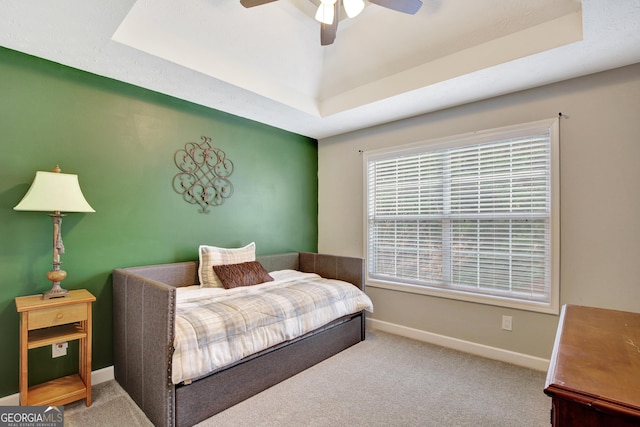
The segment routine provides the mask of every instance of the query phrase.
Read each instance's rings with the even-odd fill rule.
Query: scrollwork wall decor
[[[225,152],[218,148],[212,147],[210,137],[202,136],[202,143],[187,142],[185,148],[177,151],[174,156],[175,163],[180,171],[173,179],[173,187],[176,192],[182,195],[184,200],[191,204],[198,204],[200,208],[199,213],[209,213],[209,206],[221,206],[233,193],[233,186],[229,179],[234,169],[232,161],[227,158]]]

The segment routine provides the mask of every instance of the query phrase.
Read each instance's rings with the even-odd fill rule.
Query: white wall
[[[369,150],[555,117],[562,111],[561,130],[561,304],[577,304],[640,312],[640,64],[428,114],[319,141],[319,252],[364,257],[363,230],[363,194],[362,157],[358,150]],[[496,307],[369,287],[367,291],[374,303],[375,311],[370,317],[379,321],[544,359],[550,357],[559,316]],[[513,316],[513,332],[500,330],[502,314]]]

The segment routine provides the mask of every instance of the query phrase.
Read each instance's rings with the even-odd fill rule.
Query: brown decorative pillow
[[[274,280],[259,262],[255,261],[234,264],[218,265],[213,265],[213,269],[225,288],[229,289],[237,287],[254,285],[267,282]]]

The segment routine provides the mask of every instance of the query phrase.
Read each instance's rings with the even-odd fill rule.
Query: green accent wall
[[[317,141],[276,128],[0,47],[0,282],[0,342],[4,343],[0,357],[0,397],[18,393],[19,335],[19,317],[14,304],[14,297],[40,293],[52,287],[44,275],[52,268],[52,220],[43,212],[17,212],[12,209],[25,194],[38,170],[50,171],[57,163],[65,173],[78,174],[82,191],[96,213],[69,213],[63,221],[62,232],[66,253],[60,256],[68,276],[61,284],[66,289],[86,288],[97,297],[94,307],[93,370],[112,365],[112,290],[111,273],[114,268],[197,259],[197,247],[202,244],[238,248],[255,240],[258,254],[317,250],[318,185]],[[222,149],[234,164],[234,171],[230,178],[235,193],[208,214],[200,213],[198,206],[187,203],[173,190],[172,179],[179,172],[173,156],[189,142],[201,143],[201,136],[211,136],[213,146]],[[75,371],[77,362],[74,345],[68,356],[52,359],[50,347],[30,352],[30,382],[35,383]]]

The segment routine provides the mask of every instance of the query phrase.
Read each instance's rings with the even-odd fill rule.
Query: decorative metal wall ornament
[[[177,151],[174,156],[175,164],[182,171],[173,177],[173,187],[176,192],[182,195],[184,200],[191,204],[199,204],[201,213],[209,213],[208,206],[218,206],[223,204],[225,200],[233,194],[233,186],[229,179],[233,171],[233,162],[226,157],[225,152],[220,149],[212,147],[210,137],[202,136],[202,143],[187,142],[185,148]]]

